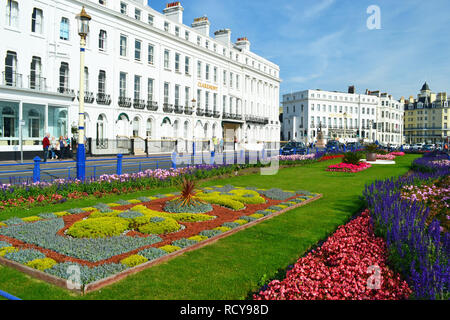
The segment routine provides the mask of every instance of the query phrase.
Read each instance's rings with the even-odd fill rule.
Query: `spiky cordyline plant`
[[[180,189],[181,193],[180,197],[176,199],[181,207],[192,206],[196,205],[197,204],[202,202],[196,199],[195,200],[195,196],[196,182],[195,181],[184,178],[183,179]]]

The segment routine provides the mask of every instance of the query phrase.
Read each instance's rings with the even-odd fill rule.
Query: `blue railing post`
[[[41,160],[40,157],[35,157],[34,160],[33,177],[33,182],[40,182],[40,164]]]
[[[196,145],[194,141],[193,143],[193,155],[195,158],[196,149]]]
[[[77,179],[84,182],[85,178],[86,156],[85,145],[83,144],[78,144],[77,149],[77,160],[76,164],[77,172]],[[80,127],[79,129],[85,129],[81,127]]]
[[[294,151],[294,155],[298,154],[297,153],[297,148],[294,148],[293,151]]]
[[[171,159],[172,164],[172,168],[175,169],[177,169],[176,158],[177,160],[177,153],[175,152],[173,152]]]
[[[215,150],[211,151],[211,155],[210,164],[213,165],[214,165],[215,161],[215,151],[213,151]]]
[[[117,175],[122,175],[122,164],[123,156],[122,154],[118,154],[117,157]]]
[[[280,157],[282,154],[282,149],[280,148],[279,153]]]
[[[310,153],[309,146],[307,149],[307,155],[311,154]]]

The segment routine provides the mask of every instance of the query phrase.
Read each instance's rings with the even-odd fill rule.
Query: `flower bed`
[[[367,211],[360,217],[341,227],[317,250],[298,260],[292,269],[288,271],[285,279],[281,281],[275,280],[271,282],[257,294],[253,295],[255,300],[388,300],[407,299],[412,292],[406,283],[386,265],[387,252],[385,242],[374,235],[372,225]],[[372,273],[375,271],[379,271],[379,283]]]
[[[391,161],[395,160],[396,156],[392,154],[387,154],[383,155],[381,154],[377,154],[376,158],[378,159],[376,160],[386,160]]]
[[[437,167],[432,163],[442,159],[442,155],[437,153],[426,155],[422,158],[415,161],[414,168],[419,170],[405,177],[383,181],[378,181],[365,189],[364,196],[371,211],[376,233],[386,239],[388,248],[390,264],[406,278],[414,292],[414,297],[420,299],[441,299],[446,300],[450,298],[449,288],[450,270],[449,262],[450,254],[450,236],[440,224],[439,220],[432,218],[433,208],[427,207],[427,203],[414,200],[426,198],[427,194],[418,195],[415,199],[409,191],[417,190],[427,190],[423,185],[442,184],[447,187],[450,168],[446,167]]]
[[[326,155],[328,156],[324,156],[318,161],[325,161],[337,159],[342,158],[345,156],[343,155]]]
[[[368,163],[364,162],[361,162],[357,164],[339,163],[340,164],[330,165],[327,170],[327,171],[336,172],[349,172],[354,173],[362,171],[367,169],[371,167],[372,166]]]
[[[65,212],[43,213],[37,216],[20,219],[13,218],[0,222],[0,258],[17,262],[59,278],[68,279],[72,273],[67,268],[75,266],[81,271],[81,284],[85,285],[122,272],[148,262],[163,259],[168,255],[201,244],[232,230],[277,214],[282,210],[287,210],[319,196],[307,191],[290,191],[275,189],[265,190],[254,188],[233,187],[228,185],[206,188],[196,191],[195,198],[209,204],[201,213],[173,213],[165,211],[166,205],[178,196],[171,194],[106,204],[100,204],[87,208],[72,209]]]

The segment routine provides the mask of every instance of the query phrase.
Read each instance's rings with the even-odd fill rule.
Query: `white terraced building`
[[[334,91],[308,90],[283,95],[283,127],[282,131],[284,140],[308,143],[316,143],[319,127],[321,127],[323,135],[326,140],[338,140],[343,143],[361,141],[367,143],[373,143],[377,141],[383,145],[399,146],[403,144],[403,108],[401,103],[393,99],[392,95],[375,91],[366,90],[365,94],[356,94],[355,89],[352,85],[347,93]]]
[[[261,142],[279,142],[280,125],[278,115],[280,71],[277,65],[251,52],[249,39],[243,37],[232,43],[230,29],[219,30],[210,37],[210,23],[207,17],[196,18],[190,27],[183,23],[183,8],[179,2],[167,4],[162,14],[149,7],[146,0],[26,0],[4,0],[1,8],[0,23],[0,69],[2,75],[0,85],[0,159],[17,158],[21,148],[28,158],[42,150],[41,141],[47,131],[54,137],[75,135],[78,124],[78,94],[80,71],[80,43],[75,16],[80,13],[82,5],[92,18],[87,43],[85,63],[85,102],[86,136],[92,140],[91,150],[95,154],[111,154],[123,151],[117,140],[126,141],[134,136],[135,146],[148,138],[150,152],[171,151],[162,149],[162,140],[173,146],[176,139],[179,151],[192,147],[192,141],[210,141],[214,137],[236,140],[238,149],[261,148]]]

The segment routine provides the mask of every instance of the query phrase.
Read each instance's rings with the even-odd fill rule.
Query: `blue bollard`
[[[282,149],[280,148],[279,153],[280,157],[282,154]]]
[[[294,148],[294,152],[293,150],[295,156],[297,153],[297,148]]]
[[[122,154],[118,154],[117,157],[117,175],[122,175],[122,164],[123,156]]]
[[[34,160],[33,177],[33,183],[40,182],[40,164],[41,160],[40,157],[35,157]]]
[[[172,164],[172,167],[173,169],[177,169],[176,158],[177,160],[177,153],[175,152],[173,152],[171,160]]]
[[[215,151],[211,151],[211,155],[210,162],[211,165],[214,165],[215,161]]]

